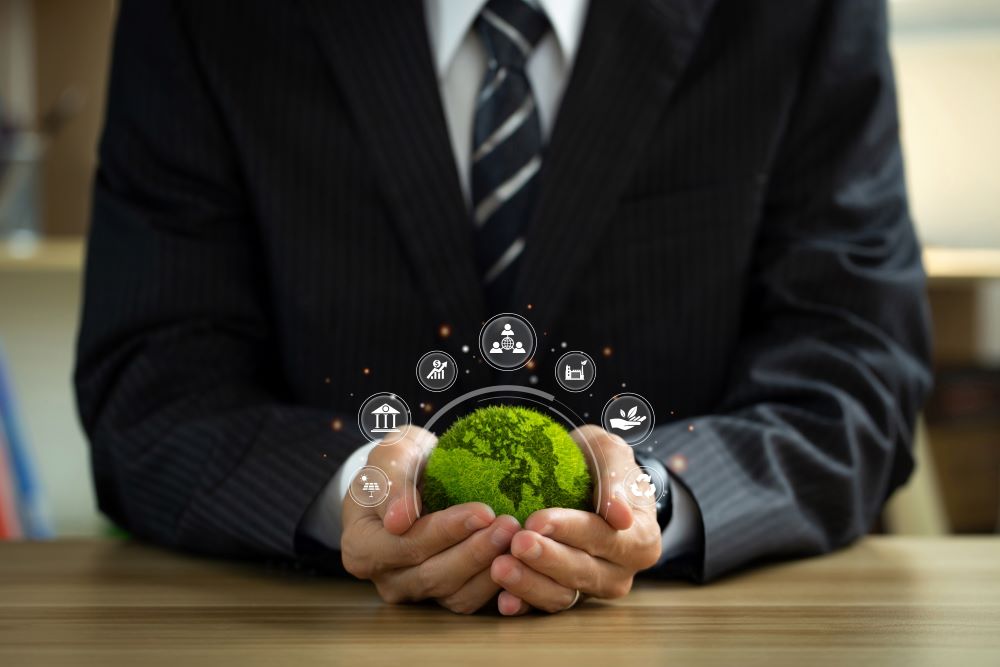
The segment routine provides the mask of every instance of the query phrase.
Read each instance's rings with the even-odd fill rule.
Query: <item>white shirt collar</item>
[[[423,0],[431,47],[438,76],[444,77],[462,41],[488,0]],[[588,4],[588,0],[525,0],[539,6],[547,15],[565,61],[568,65],[574,62],[582,34]]]

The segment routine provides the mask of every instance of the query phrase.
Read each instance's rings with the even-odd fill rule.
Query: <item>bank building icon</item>
[[[383,403],[370,413],[375,416],[375,427],[370,431],[374,433],[396,433],[400,432],[397,426],[397,416],[401,413],[387,403]]]

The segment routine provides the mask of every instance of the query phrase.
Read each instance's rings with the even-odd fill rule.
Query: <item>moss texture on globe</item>
[[[544,414],[529,408],[500,405],[481,408],[455,422],[440,438],[430,456],[424,473],[423,490],[424,510],[428,512],[467,502],[482,502],[493,508],[497,515],[511,514],[522,523],[534,511],[549,507],[562,507],[585,510],[591,509],[591,480],[585,457],[564,427]]]

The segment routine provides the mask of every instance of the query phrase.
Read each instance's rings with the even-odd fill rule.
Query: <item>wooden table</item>
[[[701,587],[678,582],[641,581],[631,595],[618,602],[589,601],[563,615],[505,618],[489,613],[464,618],[428,605],[392,607],[382,604],[368,584],[253,566],[183,557],[125,541],[69,541],[0,544],[0,665],[138,665],[349,665],[353,667],[454,664],[465,666],[601,665],[605,667],[659,667],[663,665],[944,665],[951,667],[1000,664],[1000,538],[929,539],[872,537],[850,549],[825,557],[765,567]]]

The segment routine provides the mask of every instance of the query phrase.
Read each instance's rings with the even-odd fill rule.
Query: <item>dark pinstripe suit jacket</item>
[[[174,547],[227,555],[302,555],[296,529],[304,511],[361,436],[351,430],[360,400],[378,390],[398,391],[414,405],[447,398],[501,379],[467,354],[487,313],[474,266],[469,218],[460,193],[419,3],[125,0],[121,8],[95,195],[76,383],[82,420],[91,439],[95,482],[102,511],[139,536]],[[865,533],[886,498],[910,474],[912,425],[929,384],[924,278],[906,201],[883,3],[872,0],[593,0],[573,73],[545,157],[541,195],[512,302],[532,320],[542,340],[536,368],[505,375],[503,381],[527,383],[533,371],[546,388],[560,343],[601,355],[594,394],[566,399],[577,412],[596,416],[608,397],[625,386],[650,398],[659,417],[654,454],[671,463],[700,506],[705,536],[696,574],[709,578],[759,558],[823,553]],[[470,370],[447,396],[422,394],[412,371],[421,352],[444,348]]]

